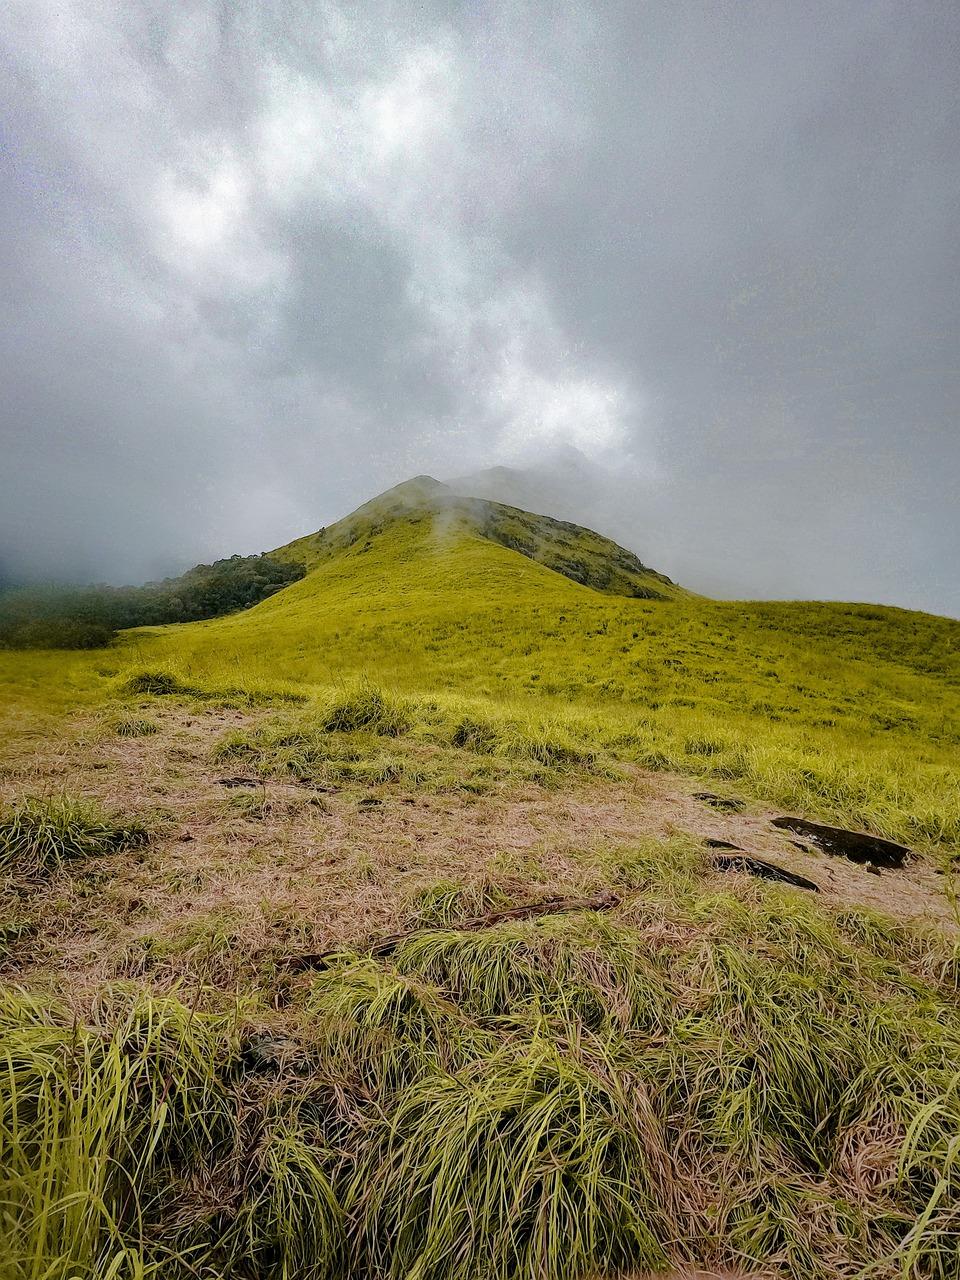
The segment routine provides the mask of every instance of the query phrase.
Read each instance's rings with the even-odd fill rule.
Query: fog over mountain
[[[278,7],[253,0],[10,0],[0,15],[0,370],[0,580],[38,575],[137,582],[224,555],[265,550],[336,519],[383,488],[420,472],[495,487],[597,528],[687,586],[716,595],[867,599],[960,616],[958,216],[960,8],[948,2],[638,4],[560,0],[558,4],[304,0]]]

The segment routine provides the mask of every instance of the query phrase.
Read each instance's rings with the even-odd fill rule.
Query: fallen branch
[[[444,927],[453,932],[473,932],[505,922],[549,914],[566,912],[610,910],[620,904],[621,898],[613,891],[606,891],[590,898],[578,899],[555,899],[487,913],[481,916],[452,924]],[[280,961],[279,968],[295,972],[326,967],[333,960],[343,955],[342,949],[289,957]],[[364,950],[367,955],[378,956],[389,954],[406,941],[430,931],[426,929],[416,929],[384,937]]]

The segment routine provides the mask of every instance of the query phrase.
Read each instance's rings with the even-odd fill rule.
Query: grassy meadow
[[[960,1280],[960,949],[952,870],[960,851],[960,622],[888,608],[845,604],[712,602],[666,587],[664,600],[598,593],[460,522],[413,509],[336,532],[316,552],[307,576],[251,609],[218,620],[127,632],[103,651],[0,653],[4,756],[0,816],[0,1276],[7,1280],[187,1280],[596,1280],[702,1267],[811,1280]],[[769,828],[774,809],[854,826],[910,844],[915,860],[903,874],[834,869]],[[756,853],[808,860],[825,891],[819,896],[714,869],[708,843],[733,836]],[[464,921],[524,903],[602,895],[608,906],[466,930]],[[897,908],[921,878],[937,916],[913,920]],[[742,803],[742,816],[717,814],[694,798],[697,786]]]
[[[90,655],[0,654],[0,686],[23,717],[111,694],[140,669],[173,675],[184,687],[228,692],[317,694],[365,678],[396,693],[433,700],[511,731],[569,737],[580,750],[733,783],[759,799],[953,853],[960,836],[960,787],[956,767],[960,736],[960,622],[888,607],[815,603],[729,603],[690,598],[648,601],[599,594],[473,534],[438,531],[428,517],[410,517],[354,544],[295,584],[249,611],[208,622],[127,632],[116,646]]]

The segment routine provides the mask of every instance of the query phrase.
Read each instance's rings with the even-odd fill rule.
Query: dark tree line
[[[250,607],[304,576],[305,567],[263,556],[235,556],[207,565],[197,565],[181,576],[137,587],[85,586],[33,586],[0,593],[0,648],[96,648],[107,644],[119,630],[131,627],[193,621],[216,617]]]

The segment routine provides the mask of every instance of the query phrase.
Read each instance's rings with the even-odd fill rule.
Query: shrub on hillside
[[[499,745],[500,737],[496,725],[473,715],[465,715],[458,718],[453,728],[450,739],[453,746],[483,754],[494,753]]]
[[[105,647],[116,633],[110,626],[102,623],[73,618],[38,618],[16,622],[0,620],[0,649],[70,649],[81,650]]]
[[[120,737],[141,737],[153,735],[159,731],[159,727],[155,722],[141,717],[131,716],[123,716],[116,719],[113,723],[114,732]]]

